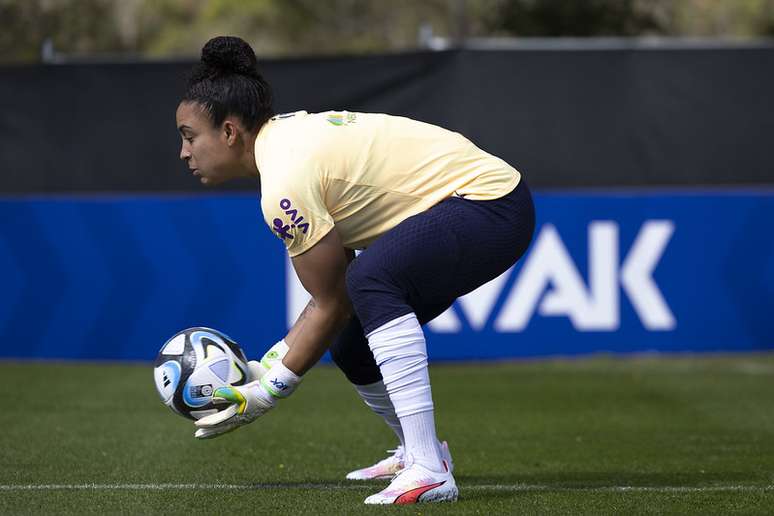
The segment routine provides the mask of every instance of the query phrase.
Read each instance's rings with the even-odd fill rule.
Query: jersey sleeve
[[[326,235],[334,226],[334,222],[323,200],[322,186],[320,180],[309,177],[298,177],[300,174],[290,174],[284,180],[282,185],[278,185],[268,192],[264,192],[261,201],[261,205],[265,221],[275,236],[282,240],[290,257],[299,255],[310,249]]]

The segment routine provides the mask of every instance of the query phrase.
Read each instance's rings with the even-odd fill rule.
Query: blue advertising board
[[[457,301],[454,306],[425,327],[432,360],[489,359],[610,352],[752,351],[774,348],[774,191],[655,191],[545,192],[535,194],[538,224],[530,251],[513,269]],[[185,195],[18,197],[0,198],[0,357],[152,360],[163,342],[178,330],[193,326],[211,326],[227,333],[244,347],[249,357],[258,355],[282,336],[307,299],[292,271],[281,243],[264,225],[258,198],[244,193],[207,196]]]

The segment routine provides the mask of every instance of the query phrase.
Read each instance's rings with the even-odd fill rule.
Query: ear
[[[227,119],[224,122],[222,127],[224,136],[226,140],[227,146],[233,146],[237,142],[238,136],[238,126],[232,121]]]

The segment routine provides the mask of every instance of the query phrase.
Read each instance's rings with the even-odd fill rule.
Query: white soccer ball
[[[197,419],[216,412],[221,408],[212,403],[212,394],[217,388],[232,385],[244,385],[248,379],[248,369],[247,360],[242,350],[234,341],[224,334],[214,329],[202,327],[195,327],[181,331],[168,340],[162,347],[155,362],[154,377],[156,387],[163,403],[179,414],[190,419]]]

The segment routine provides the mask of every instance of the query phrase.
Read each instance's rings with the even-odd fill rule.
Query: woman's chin
[[[213,175],[205,176],[204,174],[199,176],[201,184],[208,186],[217,186],[231,178],[227,177],[229,176]]]
[[[200,181],[203,185],[210,186],[215,186],[223,182],[222,180],[216,178],[201,176]]]

